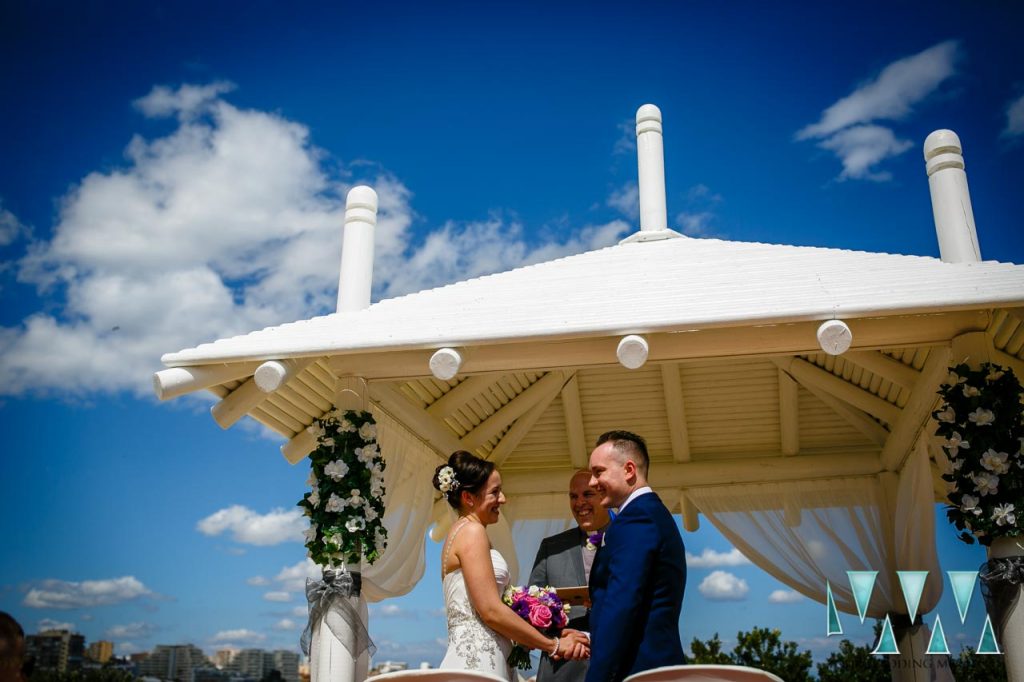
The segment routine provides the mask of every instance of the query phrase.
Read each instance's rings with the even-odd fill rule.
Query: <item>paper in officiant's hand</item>
[[[563,587],[555,588],[556,593],[563,602],[575,606],[591,607],[591,601],[588,586],[577,586],[575,587]]]

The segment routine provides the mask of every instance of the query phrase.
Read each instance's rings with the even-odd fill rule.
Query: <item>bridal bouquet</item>
[[[534,586],[508,586],[503,595],[503,602],[511,608],[518,615],[540,631],[550,635],[559,632],[567,625],[570,605],[563,603],[552,586],[541,587]],[[528,650],[521,645],[515,644],[508,658],[508,663],[517,669],[528,670],[531,666]]]

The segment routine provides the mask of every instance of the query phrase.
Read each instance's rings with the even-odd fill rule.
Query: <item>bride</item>
[[[509,582],[508,566],[501,554],[491,547],[484,527],[498,521],[501,507],[506,501],[501,489],[501,478],[493,463],[479,458],[463,450],[451,454],[447,465],[438,466],[432,482],[460,516],[449,531],[442,552],[442,581],[448,625],[449,648],[439,667],[453,669],[468,669],[514,680],[514,674],[507,661],[513,641],[532,649],[540,649],[556,659],[576,659],[589,657],[589,639],[579,631],[566,629],[557,638],[544,635],[520,617],[501,601],[501,596]]]

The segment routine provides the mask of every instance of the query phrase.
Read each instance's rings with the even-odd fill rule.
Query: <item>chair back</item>
[[[625,682],[785,682],[780,678],[773,674],[758,669],[742,666],[702,664],[692,665],[670,666],[643,671],[626,678]]]

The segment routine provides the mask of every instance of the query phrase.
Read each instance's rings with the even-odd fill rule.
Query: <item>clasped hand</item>
[[[557,652],[551,657],[555,660],[578,660],[590,658],[590,641],[588,636],[578,630],[570,629],[566,629],[561,632]]]

